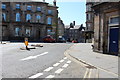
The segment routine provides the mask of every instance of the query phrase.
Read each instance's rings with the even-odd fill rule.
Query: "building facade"
[[[59,16],[58,21],[58,37],[64,37],[65,33],[65,27],[63,22]]]
[[[94,12],[92,8],[92,7],[94,4],[94,2],[88,2],[87,0],[86,5],[86,28],[85,32],[87,33],[85,33],[87,37],[86,42],[87,42],[91,43],[93,38],[94,28],[93,24],[95,23],[93,23],[94,21],[93,22],[94,18],[93,15],[94,17]]]
[[[82,29],[80,31],[80,25],[76,25],[71,28],[70,25],[66,25],[65,28],[65,38],[69,41],[71,42],[72,40],[76,40],[81,43],[85,42],[84,41],[84,37]],[[85,28],[84,27],[84,29],[85,29]]]
[[[58,12],[57,8],[59,8],[55,5],[51,5],[45,2],[2,2],[2,40],[19,41],[23,41],[25,37],[28,37],[29,39],[29,41],[42,41],[42,38],[48,35],[50,33],[48,32],[53,32],[54,34],[50,35],[54,37],[54,38],[56,37],[56,33],[58,21],[57,22],[58,18]]]
[[[94,12],[94,51],[105,53],[113,54],[118,55],[119,52],[120,54],[120,36],[119,38],[120,34],[120,2],[100,2],[102,3],[98,3],[93,6]]]

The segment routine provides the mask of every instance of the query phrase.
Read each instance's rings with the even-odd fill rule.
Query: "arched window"
[[[26,20],[28,23],[31,19],[31,16],[32,15],[28,14],[26,16]]]
[[[16,13],[16,21],[20,21],[20,13]]]
[[[6,21],[6,14],[4,13],[2,13],[2,20],[5,21]]]
[[[47,24],[52,24],[52,19],[53,18],[49,17],[47,19]]]
[[[36,17],[37,22],[40,22],[41,17],[42,16],[38,15]]]

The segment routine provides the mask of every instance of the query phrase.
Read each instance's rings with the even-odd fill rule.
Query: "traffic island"
[[[30,46],[39,47],[43,47],[43,45],[39,44],[34,44],[36,45],[32,45]]]
[[[36,48],[32,46],[28,46],[28,49],[25,48],[27,47],[23,47],[19,49],[21,50],[25,50],[36,49]]]

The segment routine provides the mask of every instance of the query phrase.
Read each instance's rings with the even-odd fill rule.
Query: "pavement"
[[[64,55],[70,59],[70,60],[81,64],[81,65],[87,67],[85,68],[93,69],[93,68],[98,70],[99,72],[99,77],[101,76],[101,78],[114,78],[118,78],[119,74],[118,76],[118,56],[111,55],[105,54],[94,52],[93,53],[92,46],[91,48],[92,43],[86,43],[88,44],[81,43],[77,43],[79,44],[75,44],[66,51],[65,51]],[[105,76],[103,77],[102,76],[103,74]]]

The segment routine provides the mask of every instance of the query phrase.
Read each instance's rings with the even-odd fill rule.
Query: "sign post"
[[[28,49],[28,38],[25,38],[25,43],[24,41],[27,51]]]

